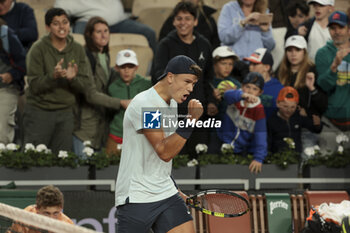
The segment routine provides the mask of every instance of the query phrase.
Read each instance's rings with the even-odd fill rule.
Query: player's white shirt
[[[329,32],[328,27],[324,28],[322,28],[320,24],[315,21],[311,29],[308,40],[308,51],[309,57],[314,63],[315,61],[315,57],[318,49],[326,45],[327,40],[331,40],[331,37]]]
[[[139,132],[143,127],[143,110],[146,108],[160,108],[171,112],[176,115],[177,113],[177,102],[171,98],[170,106],[161,98],[153,87],[134,97],[126,110],[123,125],[123,141],[121,158],[116,185],[115,200],[116,206],[121,205],[126,203],[128,197],[130,203],[146,203],[160,201],[172,196],[178,192],[170,176],[172,167],[172,161],[168,162],[161,160],[145,136]],[[170,134],[174,133],[175,129],[165,131],[165,136],[169,136]]]

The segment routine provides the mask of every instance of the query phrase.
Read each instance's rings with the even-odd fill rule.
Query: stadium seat
[[[339,203],[344,200],[349,200],[349,196],[347,192],[345,191],[305,191],[304,194],[305,197],[307,202],[307,210],[309,210],[311,206],[316,206],[326,202],[329,204],[330,202],[335,203]]]
[[[76,33],[72,33],[71,35],[73,36],[74,40],[83,46],[85,45],[85,42],[84,35]]]
[[[55,0],[17,0],[17,2],[23,2],[27,4],[33,8],[34,10],[34,14],[36,19],[39,37],[40,38],[44,35],[46,34],[45,20],[44,20],[46,12],[46,11],[52,7],[53,7]]]
[[[248,213],[244,215],[239,217],[229,218],[223,218],[212,216],[208,216],[207,220],[209,233],[251,233],[251,212],[249,211]],[[242,191],[235,192],[243,196],[247,199],[248,199],[248,195],[246,192]]]
[[[109,45],[111,62],[110,65],[111,67],[115,66],[116,56],[119,51],[125,49],[129,49],[134,50],[137,56],[139,63],[139,67],[137,73],[145,77],[147,76],[149,70],[152,62],[153,56],[153,50],[149,47],[147,39],[142,35],[138,34],[120,33],[110,33],[110,40]]]
[[[155,31],[157,38],[161,28],[166,19],[168,18],[172,11],[174,7],[180,0],[134,0],[132,11],[132,15],[137,17],[138,21],[151,27]]]

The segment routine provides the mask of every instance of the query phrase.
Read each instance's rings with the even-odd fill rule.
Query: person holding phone
[[[258,48],[265,48],[271,51],[275,46],[275,41],[272,35],[271,20],[273,19],[268,15],[264,15],[265,13],[269,13],[266,0],[238,0],[236,1],[231,1],[224,5],[221,11],[218,21],[218,29],[219,37],[223,45],[226,45],[231,47],[241,59],[248,57]]]

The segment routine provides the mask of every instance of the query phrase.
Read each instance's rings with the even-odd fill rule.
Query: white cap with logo
[[[218,57],[222,58],[229,57],[235,57],[233,58],[237,59],[239,58],[231,48],[227,46],[220,46],[218,47],[213,51],[212,56],[213,58]]]
[[[125,64],[132,64],[138,66],[138,62],[136,54],[133,50],[127,49],[119,51],[116,57],[116,64],[117,66],[121,66]]]
[[[317,3],[324,6],[329,5],[334,6],[335,2],[334,0],[308,0],[307,4],[308,3],[309,4],[313,3]]]
[[[307,47],[307,43],[304,37],[299,35],[295,35],[288,37],[288,39],[287,39],[285,44],[285,48],[291,47],[295,47],[301,49],[306,49]]]

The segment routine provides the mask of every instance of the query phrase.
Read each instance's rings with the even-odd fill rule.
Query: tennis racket
[[[206,190],[200,192],[193,196],[187,198],[186,203],[189,207],[193,208],[206,214],[224,218],[237,217],[241,216],[247,213],[250,209],[248,201],[242,196],[236,193],[224,190]]]

